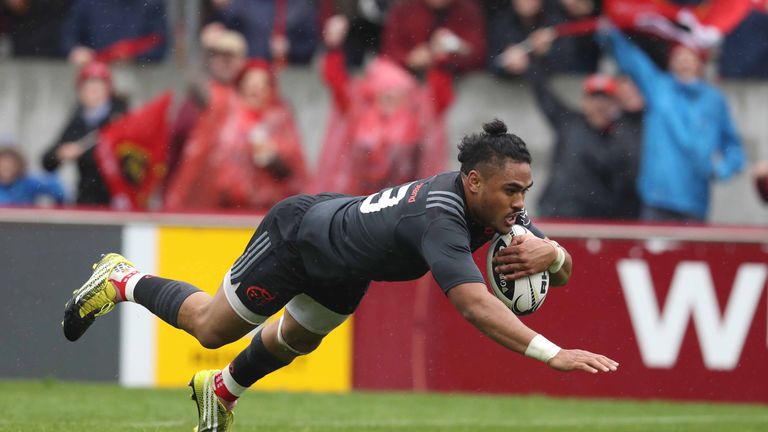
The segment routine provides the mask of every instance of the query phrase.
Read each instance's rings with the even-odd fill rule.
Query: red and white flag
[[[149,200],[165,173],[169,135],[169,127],[166,117],[172,98],[170,92],[166,92],[142,107],[129,113],[105,126],[99,132],[99,139],[94,151],[98,168],[106,182],[112,197],[112,206],[124,210],[147,209]]]

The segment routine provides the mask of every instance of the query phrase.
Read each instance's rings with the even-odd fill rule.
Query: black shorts
[[[337,193],[314,195],[297,195],[281,201],[268,212],[253,235],[244,251],[227,274],[225,281],[225,292],[232,307],[243,319],[254,324],[259,324],[282,308],[295,297],[304,294],[331,313],[346,317],[354,312],[367,290],[370,281],[346,281],[342,283],[326,281],[311,278],[306,271],[296,240],[297,233],[307,210],[314,204],[338,197]],[[297,308],[317,308],[303,301]]]

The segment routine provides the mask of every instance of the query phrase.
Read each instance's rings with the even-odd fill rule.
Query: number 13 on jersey
[[[408,189],[415,181],[396,187],[397,192],[395,193],[395,188],[389,188],[368,196],[360,205],[360,212],[364,214],[376,212],[386,208],[391,207],[396,205],[405,198]],[[373,202],[376,197],[380,197],[377,201]]]

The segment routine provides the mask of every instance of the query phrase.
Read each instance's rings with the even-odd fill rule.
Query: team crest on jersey
[[[251,302],[256,306],[260,306],[266,303],[268,303],[274,300],[275,296],[267,290],[261,287],[255,286],[251,286],[246,289],[246,295]]]

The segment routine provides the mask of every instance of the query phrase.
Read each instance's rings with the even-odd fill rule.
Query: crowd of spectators
[[[447,151],[444,117],[454,100],[453,82],[466,73],[486,70],[506,80],[527,80],[539,109],[554,133],[549,179],[538,211],[544,217],[706,221],[711,181],[728,179],[745,167],[745,154],[722,92],[704,78],[704,67],[716,50],[719,75],[726,78],[768,79],[768,12],[755,9],[720,42],[718,50],[667,41],[654,34],[621,31],[601,17],[602,1],[588,0],[206,0],[200,22],[203,69],[189,84],[172,116],[165,177],[160,194],[164,209],[267,209],[277,201],[296,192],[325,190],[364,195],[391,185],[444,170]],[[109,64],[116,61],[141,63],[166,61],[174,46],[165,0],[1,0],[0,31],[8,36],[12,57],[62,58],[78,67],[77,104],[68,123],[40,161],[45,170],[54,173],[62,163],[76,163],[80,177],[74,202],[80,205],[109,206],[112,198],[94,157],[100,129],[127,111],[126,101],[113,88]],[[277,83],[283,65],[309,66],[315,59],[332,101],[318,171],[336,173],[310,181],[292,108],[279,95]],[[57,204],[65,200],[55,177],[26,175],[22,156],[12,145],[0,145],[0,204],[30,204],[43,194]],[[580,106],[568,106],[550,85],[552,74],[586,74]],[[765,198],[768,167],[757,163],[754,182]],[[613,76],[598,71],[601,58],[611,58],[619,70]],[[591,30],[565,31],[565,25],[592,21]],[[707,0],[667,1],[695,6]]]

